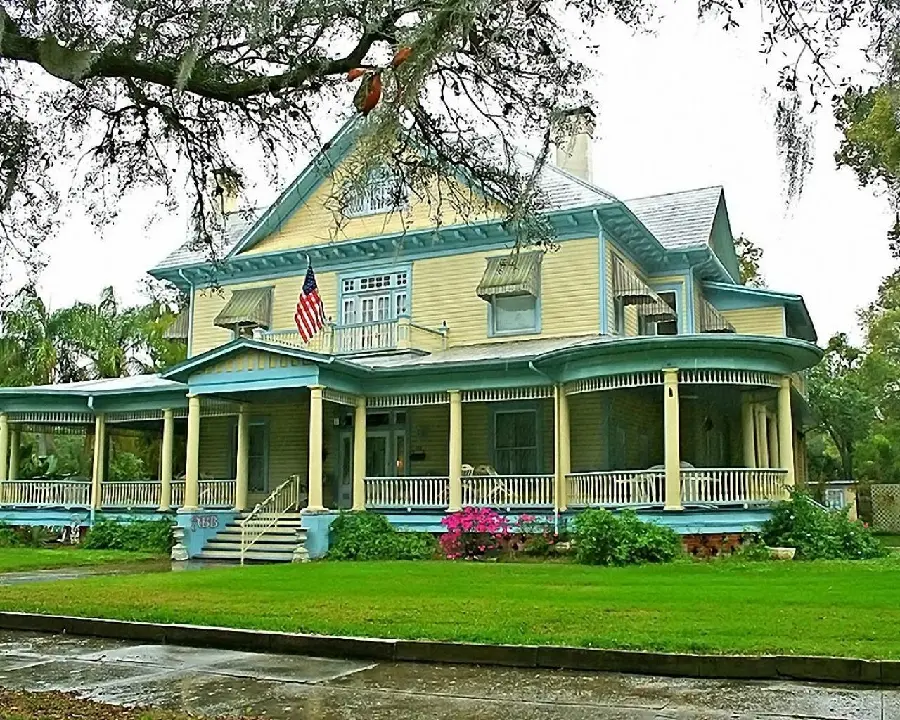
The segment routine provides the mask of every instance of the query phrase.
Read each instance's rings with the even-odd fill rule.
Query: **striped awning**
[[[677,319],[677,313],[633,271],[618,257],[613,257],[613,296],[625,305],[636,306],[639,315],[650,321],[665,321]]]
[[[697,309],[699,326],[699,331],[705,333],[732,333],[736,330],[726,318],[709,302],[704,298],[700,297]]]
[[[167,340],[187,340],[189,333],[189,315],[187,311],[183,311],[176,316],[174,320],[166,329],[163,334],[163,338]]]
[[[214,325],[228,329],[249,328],[259,327],[269,329],[271,319],[272,287],[234,290],[229,300],[214,320]]]
[[[533,252],[519,252],[509,255],[487,258],[487,266],[484,275],[476,290],[478,296],[486,300],[500,296],[531,295],[538,298],[540,290],[540,269],[543,256],[541,251]]]

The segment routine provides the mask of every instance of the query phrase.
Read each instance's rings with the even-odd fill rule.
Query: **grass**
[[[149,553],[108,550],[88,550],[70,547],[50,548],[12,548],[0,547],[0,573],[4,573],[117,564],[125,564],[160,559],[160,555]]]
[[[80,580],[0,588],[0,609],[140,620],[349,635],[527,644],[531,643],[686,652],[780,653],[900,658],[900,560],[887,561],[764,563],[716,562],[618,568],[601,568],[556,564],[535,565],[437,562],[316,563],[300,565],[212,569],[197,572],[85,578]]]
[[[878,534],[876,536],[883,545],[888,548],[900,548],[900,535],[896,534]]]

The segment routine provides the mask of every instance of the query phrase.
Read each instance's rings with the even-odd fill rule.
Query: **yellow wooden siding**
[[[408,474],[412,476],[447,476],[449,468],[449,405],[434,405],[410,408],[409,413],[409,449],[411,454],[424,454],[424,459],[418,460],[410,459]]]
[[[481,252],[415,261],[412,272],[412,318],[415,323],[429,327],[436,327],[446,320],[449,329],[449,345],[463,345],[488,342],[488,304],[474,293],[485,269],[487,257],[509,253],[505,251]],[[541,272],[541,335],[545,337],[597,333],[599,325],[599,262],[595,238],[562,242],[560,251],[544,255]],[[524,339],[527,334],[490,338],[497,341]]]
[[[283,278],[270,281],[231,285],[219,289],[195,290],[192,306],[193,312],[193,339],[191,349],[194,356],[229,342],[232,338],[232,331],[217,327],[213,323],[215,318],[225,305],[234,290],[257,287],[273,286],[272,330],[296,329],[293,320],[297,301],[304,279],[304,274]],[[337,318],[337,274],[326,272],[317,274],[317,280],[327,315]]]
[[[643,390],[622,390],[609,393],[610,413],[610,461],[611,469],[640,469],[663,463],[663,425],[661,392],[654,392],[652,388]]]
[[[230,433],[235,421],[232,416],[201,418],[200,427],[199,462],[199,470],[202,478],[219,479],[231,479],[232,465],[232,444]]]
[[[735,327],[737,333],[784,337],[785,335],[784,308],[780,306],[776,307],[766,307],[728,310],[721,310],[722,315]]]
[[[284,221],[280,228],[245,251],[245,254],[263,253],[339,241],[480,221],[497,215],[496,209],[487,208],[483,199],[455,180],[431,183],[426,190],[411,193],[409,207],[391,212],[347,218],[341,216],[337,198],[341,184],[347,173],[340,165],[333,174],[324,180],[303,205]]]

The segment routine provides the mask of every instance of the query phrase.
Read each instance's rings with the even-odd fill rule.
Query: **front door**
[[[367,432],[366,449],[366,477],[390,477],[396,473],[391,472],[390,454],[390,441],[391,433],[387,430]]]

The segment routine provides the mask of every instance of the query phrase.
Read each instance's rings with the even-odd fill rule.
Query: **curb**
[[[609,672],[680,677],[755,680],[793,680],[880,685],[900,685],[900,661],[810,656],[760,656],[679,654],[553,646],[509,645],[364,638],[291,633],[181,624],[164,624],[0,611],[0,629],[98,637],[152,643],[259,652],[384,661],[458,664]]]

